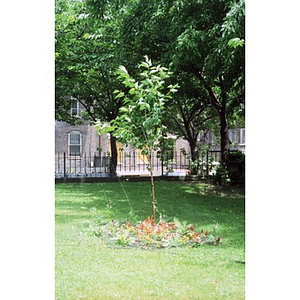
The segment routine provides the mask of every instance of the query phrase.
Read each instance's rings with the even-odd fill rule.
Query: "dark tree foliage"
[[[238,2],[227,0],[222,1],[216,0],[209,1],[191,0],[182,0],[150,1],[142,0],[133,2],[130,13],[124,17],[123,32],[123,44],[129,45],[139,53],[146,54],[167,66],[177,74],[189,74],[196,78],[207,94],[205,101],[209,101],[219,118],[222,157],[225,162],[229,151],[228,124],[228,117],[235,112],[243,115],[244,99],[244,41],[245,37],[244,28],[244,0]],[[194,98],[192,89],[189,94],[185,96],[196,101],[204,101],[198,97]],[[191,78],[183,84],[191,82]]]
[[[197,136],[200,131],[204,131],[217,123],[219,128],[223,162],[227,161],[229,150],[228,129],[234,118],[242,120],[244,116],[244,74],[245,8],[244,0],[213,0],[209,1],[199,0],[88,0],[84,1],[56,0],[56,119],[74,122],[69,116],[70,97],[76,98],[86,106],[86,119],[93,120],[109,121],[117,117],[121,103],[113,94],[114,90],[120,88],[115,76],[115,70],[123,64],[134,77],[138,70],[138,65],[145,55],[152,59],[153,63],[165,66],[173,72],[172,81],[180,85],[180,89],[169,105],[168,113],[163,120],[169,131],[185,137],[191,145],[193,159],[198,155],[196,145]]]

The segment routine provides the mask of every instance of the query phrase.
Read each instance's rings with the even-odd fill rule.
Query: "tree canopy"
[[[99,18],[92,13],[85,1],[56,0],[56,58],[55,62],[56,66],[56,119],[73,123],[77,122],[78,118],[69,115],[69,109],[73,99],[79,101],[85,108],[83,115],[84,119],[94,122],[100,119],[109,122],[117,117],[122,104],[120,99],[114,97],[114,90],[119,88],[120,84],[116,78],[115,71],[122,61],[122,57],[118,40],[120,25],[116,16],[117,10],[114,16],[110,15]],[[112,167],[112,173],[115,173],[117,158],[117,153],[116,140],[112,132],[110,141],[111,145]]]
[[[145,53],[162,62],[177,74],[187,74],[192,75],[200,82],[201,86],[207,93],[206,99],[211,103],[219,117],[222,155],[224,160],[229,149],[228,126],[228,116],[239,109],[239,113],[243,115],[244,93],[244,42],[245,38],[244,27],[244,0],[237,1],[223,0],[204,1],[194,0],[189,1],[175,0],[163,1],[153,0],[149,6],[147,0],[135,1],[130,15],[125,18],[123,29],[123,36],[126,44],[130,44],[135,46],[136,51]],[[193,99],[192,95],[186,95],[186,99]],[[191,77],[187,77],[187,82],[191,82]],[[197,97],[195,101],[200,101]]]
[[[197,134],[202,130],[209,129],[211,124],[218,124],[221,140],[222,157],[225,162],[229,148],[228,127],[237,120],[242,124],[244,117],[244,83],[245,5],[244,0],[214,0],[210,1],[196,0],[119,0],[115,1],[109,0],[102,1],[92,0],[79,1],[65,0],[56,0],[56,118],[60,120],[74,121],[68,116],[67,109],[70,104],[70,97],[76,98],[86,106],[86,119],[92,120],[111,121],[118,117],[122,105],[121,98],[113,94],[114,90],[121,90],[120,82],[116,78],[115,71],[121,64],[133,75],[138,74],[138,65],[145,54],[156,64],[161,64],[173,72],[169,80],[174,84],[179,83],[180,89],[169,104],[173,108],[168,110],[169,114],[164,116],[164,124],[169,130],[185,137],[189,142],[193,151],[197,154],[197,149],[193,150]]]

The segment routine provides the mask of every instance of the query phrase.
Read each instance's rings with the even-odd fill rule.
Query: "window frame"
[[[82,133],[79,131],[75,130],[68,133],[68,155],[71,157],[82,156]],[[72,134],[76,134],[79,135],[79,143],[71,143],[71,136]],[[71,151],[71,147],[74,146],[79,146],[79,150],[80,149],[79,153]]]
[[[213,131],[211,129],[208,133],[208,144],[213,145],[217,145],[217,139]]]
[[[240,145],[245,145],[245,128],[240,128]]]
[[[245,128],[235,128],[233,129],[229,129],[228,132],[229,139],[233,145],[245,145]]]
[[[81,117],[81,115],[80,102],[76,99],[72,97],[71,96],[71,100],[70,115],[73,117]],[[73,106],[74,103],[76,103],[76,108],[74,107]]]

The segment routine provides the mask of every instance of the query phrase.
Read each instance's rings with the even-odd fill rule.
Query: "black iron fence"
[[[68,155],[67,153],[55,153],[55,178],[61,178],[88,177],[109,177],[114,169],[112,165],[112,161],[109,154],[96,152],[98,153],[88,153]],[[181,174],[181,171],[186,171],[191,169],[190,160],[190,154],[185,151],[168,151],[162,152],[156,151],[152,153],[151,158],[154,176],[170,175],[175,174]],[[136,149],[135,151],[118,151],[116,171],[118,176],[126,175],[149,176],[149,170],[150,162],[148,157],[144,155]],[[199,161],[199,174],[206,175],[213,175],[220,160],[220,151],[205,151],[200,154]]]
[[[69,154],[65,153],[55,153],[55,178],[68,177],[81,177],[85,176],[96,177],[103,177],[107,176],[110,172],[110,159],[109,155],[98,155],[90,153],[67,155]]]

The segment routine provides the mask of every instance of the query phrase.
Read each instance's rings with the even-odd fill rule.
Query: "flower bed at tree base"
[[[203,230],[199,233],[194,231],[193,225],[182,223],[176,218],[171,222],[167,222],[160,218],[159,222],[156,224],[152,217],[133,225],[128,221],[113,221],[106,223],[98,222],[97,220],[91,223],[92,229],[96,236],[100,238],[105,244],[124,247],[135,247],[147,249],[159,249],[164,248],[185,246],[196,247],[204,244],[213,245],[220,245],[220,237],[215,238],[214,236],[210,234],[208,230]]]

